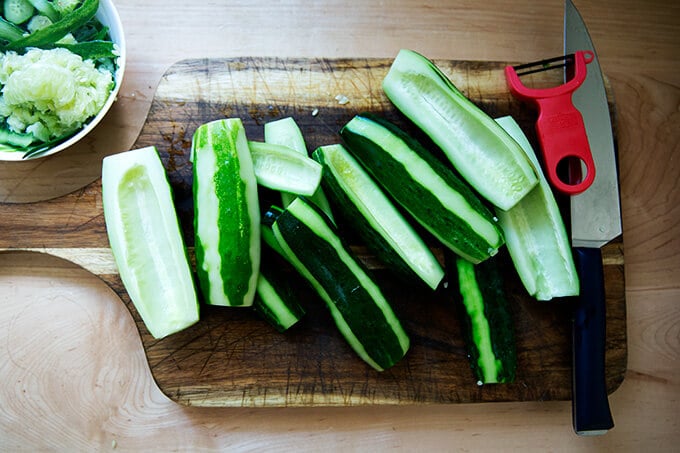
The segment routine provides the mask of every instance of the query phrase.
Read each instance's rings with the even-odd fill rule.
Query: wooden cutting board
[[[518,361],[517,380],[512,384],[477,386],[468,363],[453,302],[444,289],[436,292],[406,284],[395,278],[357,242],[352,247],[374,271],[412,340],[407,357],[386,372],[377,373],[355,356],[337,331],[325,307],[316,303],[307,289],[300,288],[300,298],[308,313],[303,320],[286,333],[278,333],[250,309],[203,307],[201,320],[195,326],[162,340],[154,340],[146,330],[121,283],[108,244],[101,202],[101,181],[97,181],[71,194],[44,202],[25,204],[0,204],[0,250],[31,250],[60,256],[81,265],[109,284],[125,303],[136,321],[153,377],[163,392],[181,404],[199,406],[336,406],[375,404],[449,403],[541,400],[568,400],[571,396],[570,300],[538,302],[527,296],[505,252],[500,254],[516,329]],[[167,169],[188,247],[193,247],[191,169],[188,160],[192,134],[201,123],[224,117],[239,117],[244,121],[249,139],[263,140],[263,123],[292,115],[301,127],[310,149],[339,141],[338,129],[356,113],[372,110],[414,131],[390,104],[380,88],[391,59],[305,59],[241,58],[187,60],[173,65],[162,77],[145,124],[133,148],[156,145]],[[510,97],[503,77],[504,62],[436,61],[466,95],[492,116],[513,115],[534,143],[534,112]],[[606,376],[610,393],[623,382],[627,357],[623,242],[621,236],[603,249],[607,302]],[[524,82],[535,86],[560,84],[559,74],[546,72]],[[349,102],[341,104],[335,96],[345,96]]]

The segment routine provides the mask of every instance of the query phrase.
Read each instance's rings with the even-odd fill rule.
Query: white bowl
[[[98,114],[83,126],[82,129],[65,141],[42,153],[37,156],[24,159],[22,152],[4,152],[0,151],[0,160],[7,161],[14,161],[36,159],[55,154],[72,146],[92,131],[95,127],[105,116],[115,101],[122,83],[125,69],[126,55],[126,49],[124,33],[122,23],[112,0],[100,0],[98,10],[95,17],[104,25],[108,27],[111,39],[117,46],[119,52],[119,56],[117,60],[117,69],[114,75],[115,85],[106,102]]]

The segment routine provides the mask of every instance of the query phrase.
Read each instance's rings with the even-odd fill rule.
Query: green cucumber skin
[[[350,341],[350,345],[368,363],[379,371],[389,368],[403,358],[409,348],[409,340],[399,321],[377,286],[371,278],[368,269],[354,256],[349,248],[336,233],[337,231],[328,218],[314,205],[299,198],[290,205],[301,202],[318,214],[315,222],[322,221],[327,234],[332,235],[336,243],[331,245],[326,238],[321,237],[288,209],[282,212],[275,221],[274,228],[277,238],[298,263],[297,267],[324,299],[341,331],[345,335],[341,325],[345,323],[365,351],[361,351]],[[364,275],[362,277],[367,281],[364,285],[372,285],[371,292],[379,294],[383,301],[383,309],[344,261],[342,256],[351,259]]]
[[[337,181],[330,170],[324,167],[322,179],[322,185],[324,192],[330,194],[335,201],[336,209],[338,209],[343,220],[353,232],[357,233],[367,247],[383,262],[387,265],[389,269],[407,279],[409,283],[419,283],[424,282],[379,233],[372,227]],[[318,150],[313,153],[313,157],[325,166],[323,153]],[[342,232],[342,224],[338,224],[338,225]]]
[[[259,250],[252,251],[251,234],[257,234],[259,244],[259,219],[248,206],[257,190],[254,173],[246,182],[241,177],[242,156],[236,150],[236,142],[246,139],[237,135],[244,133],[243,127],[223,127],[211,122],[198,127],[193,137],[194,153],[193,177],[194,213],[196,268],[201,290],[208,304],[235,306],[249,306],[253,304],[255,293],[256,275],[259,270]],[[198,162],[203,152],[213,152],[219,164],[212,179],[220,201],[229,200],[231,206],[218,206],[219,244],[206,244],[198,233],[203,209],[198,196],[203,177],[199,172]],[[218,247],[222,265],[220,270],[222,289],[211,288],[217,283],[212,280],[206,267],[206,246]],[[226,297],[227,303],[218,302],[210,297],[213,291],[221,292]],[[209,142],[208,148],[201,148]]]
[[[373,228],[356,207],[342,188],[328,170],[324,169],[324,173],[322,179],[322,186],[325,192],[332,196],[343,220],[347,223],[350,228],[359,235],[367,247],[368,247],[384,262],[392,269],[413,281],[419,281],[418,277],[380,234]],[[338,224],[341,231],[342,231],[342,224]],[[318,153],[319,159],[324,159]]]
[[[453,251],[473,262],[481,262],[493,255],[504,242],[501,230],[491,212],[465,183],[460,180],[455,174],[414,139],[395,125],[371,114],[363,114],[356,117],[375,123],[395,135],[421,158],[456,191],[464,197],[471,209],[483,216],[498,234],[498,243],[490,244],[476,233],[465,220],[444,208],[436,198],[419,184],[405,184],[403,179],[395,178],[395,174],[407,174],[403,165],[390,157],[389,152],[383,149],[380,145],[365,137],[352,131],[347,125],[341,129],[340,135],[350,151],[398,203],[403,207],[424,227],[442,242],[450,245]]]
[[[280,332],[284,332],[301,319],[305,314],[305,310],[299,303],[294,286],[290,279],[293,276],[298,276],[293,272],[284,276],[277,260],[275,256],[266,256],[270,253],[265,253],[261,262],[259,278],[265,278],[277,293],[277,299],[284,307],[295,321],[291,324],[282,322],[275,310],[270,306],[270,302],[266,300],[259,294],[256,297],[253,307],[257,313]],[[270,255],[274,255],[273,250]]]
[[[499,364],[494,371],[497,375],[496,383],[509,383],[514,382],[517,368],[517,357],[513,319],[507,298],[505,294],[503,279],[500,272],[498,258],[494,258],[473,266],[477,285],[481,293],[484,305],[484,316],[489,326],[489,331],[492,353]],[[480,349],[474,340],[475,328],[468,315],[463,301],[464,295],[461,291],[461,284],[454,284],[454,296],[462,322],[461,326],[472,371],[479,383],[490,383],[484,381],[484,371],[479,363]],[[461,259],[457,257],[446,257],[451,259],[452,267],[456,268],[455,261]],[[456,277],[454,281],[458,282],[460,277],[455,269],[452,273]]]

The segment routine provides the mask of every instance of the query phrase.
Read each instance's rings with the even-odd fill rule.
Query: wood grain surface
[[[591,438],[576,437],[571,428],[571,409],[569,401],[305,408],[205,408],[180,406],[163,394],[154,382],[134,320],[116,293],[92,273],[48,253],[0,252],[0,413],[0,450],[5,451],[440,451],[676,451],[680,440],[680,305],[680,169],[678,165],[680,85],[680,3],[667,0],[582,0],[574,2],[586,21],[605,73],[609,76],[616,97],[625,253],[625,287],[628,357],[625,381],[609,396],[616,427],[605,436]],[[515,1],[510,8],[505,0],[413,2],[406,0],[387,2],[303,1],[196,2],[115,0],[124,24],[129,53],[126,75],[117,103],[87,141],[58,155],[28,163],[0,164],[0,201],[28,202],[58,197],[99,179],[102,156],[131,148],[142,128],[160,78],[173,63],[186,58],[215,58],[244,56],[390,58],[402,47],[411,47],[435,59],[530,62],[562,53],[563,1]],[[111,267],[104,250],[93,248],[86,256],[98,256],[96,267],[102,271]]]
[[[449,403],[569,399],[571,395],[571,357],[570,300],[539,303],[527,295],[505,250],[497,257],[504,276],[517,336],[518,360],[517,380],[514,384],[478,386],[468,363],[451,290],[432,291],[413,282],[403,282],[372,257],[363,243],[351,243],[376,276],[413,341],[407,357],[387,372],[377,373],[356,357],[341,337],[322,303],[305,287],[298,288],[299,297],[308,314],[299,325],[282,335],[249,310],[203,306],[200,322],[182,332],[157,341],[147,331],[128,296],[114,267],[94,270],[124,300],[137,323],[151,371],[161,390],[172,399],[190,406],[331,406],[380,404]],[[389,119],[415,134],[419,132],[397,112],[382,92],[381,84],[392,59],[309,59],[237,58],[184,60],[172,66],[161,79],[144,126],[133,148],[156,146],[167,170],[186,245],[193,247],[193,221],[192,174],[189,158],[192,134],[202,123],[226,117],[242,118],[249,140],[263,140],[263,124],[290,115],[299,125],[310,149],[339,142],[338,130],[356,114],[367,110]],[[100,265],[108,244],[101,203],[101,181],[97,181],[73,194],[39,203],[4,205],[0,228],[8,232],[0,242],[6,249],[35,249],[38,245],[67,259],[70,252],[85,269]],[[503,73],[504,63],[436,61],[438,65],[465,94],[493,117],[512,115],[532,138],[535,113],[509,95]],[[626,367],[626,328],[622,238],[604,248],[604,260],[607,301],[607,381],[610,392],[622,383]],[[546,72],[524,81],[531,87],[560,84],[560,73]],[[261,190],[261,208],[280,202],[275,194]],[[349,103],[338,103],[337,95],[348,97]]]

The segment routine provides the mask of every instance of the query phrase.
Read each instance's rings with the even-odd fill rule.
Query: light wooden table
[[[87,451],[106,450],[347,450],[538,450],[676,451],[680,442],[680,195],[680,109],[680,4],[673,1],[576,1],[590,29],[605,73],[611,78],[618,108],[621,185],[625,248],[629,347],[628,370],[624,383],[610,398],[616,426],[606,437],[580,438],[572,434],[570,402],[390,407],[287,409],[205,409],[181,407],[166,398],[153,383],[132,318],[110,289],[82,269],[43,254],[0,253],[0,451],[33,450]],[[30,164],[0,165],[0,201],[27,201],[48,198],[77,189],[99,176],[101,156],[129,148],[139,132],[161,74],[175,61],[190,57],[262,56],[391,57],[402,47],[409,47],[435,58],[526,62],[561,54],[562,1],[475,1],[387,2],[229,1],[199,2],[118,0],[118,8],[124,22],[129,51],[128,69],[118,102],[91,140],[58,156]]]

